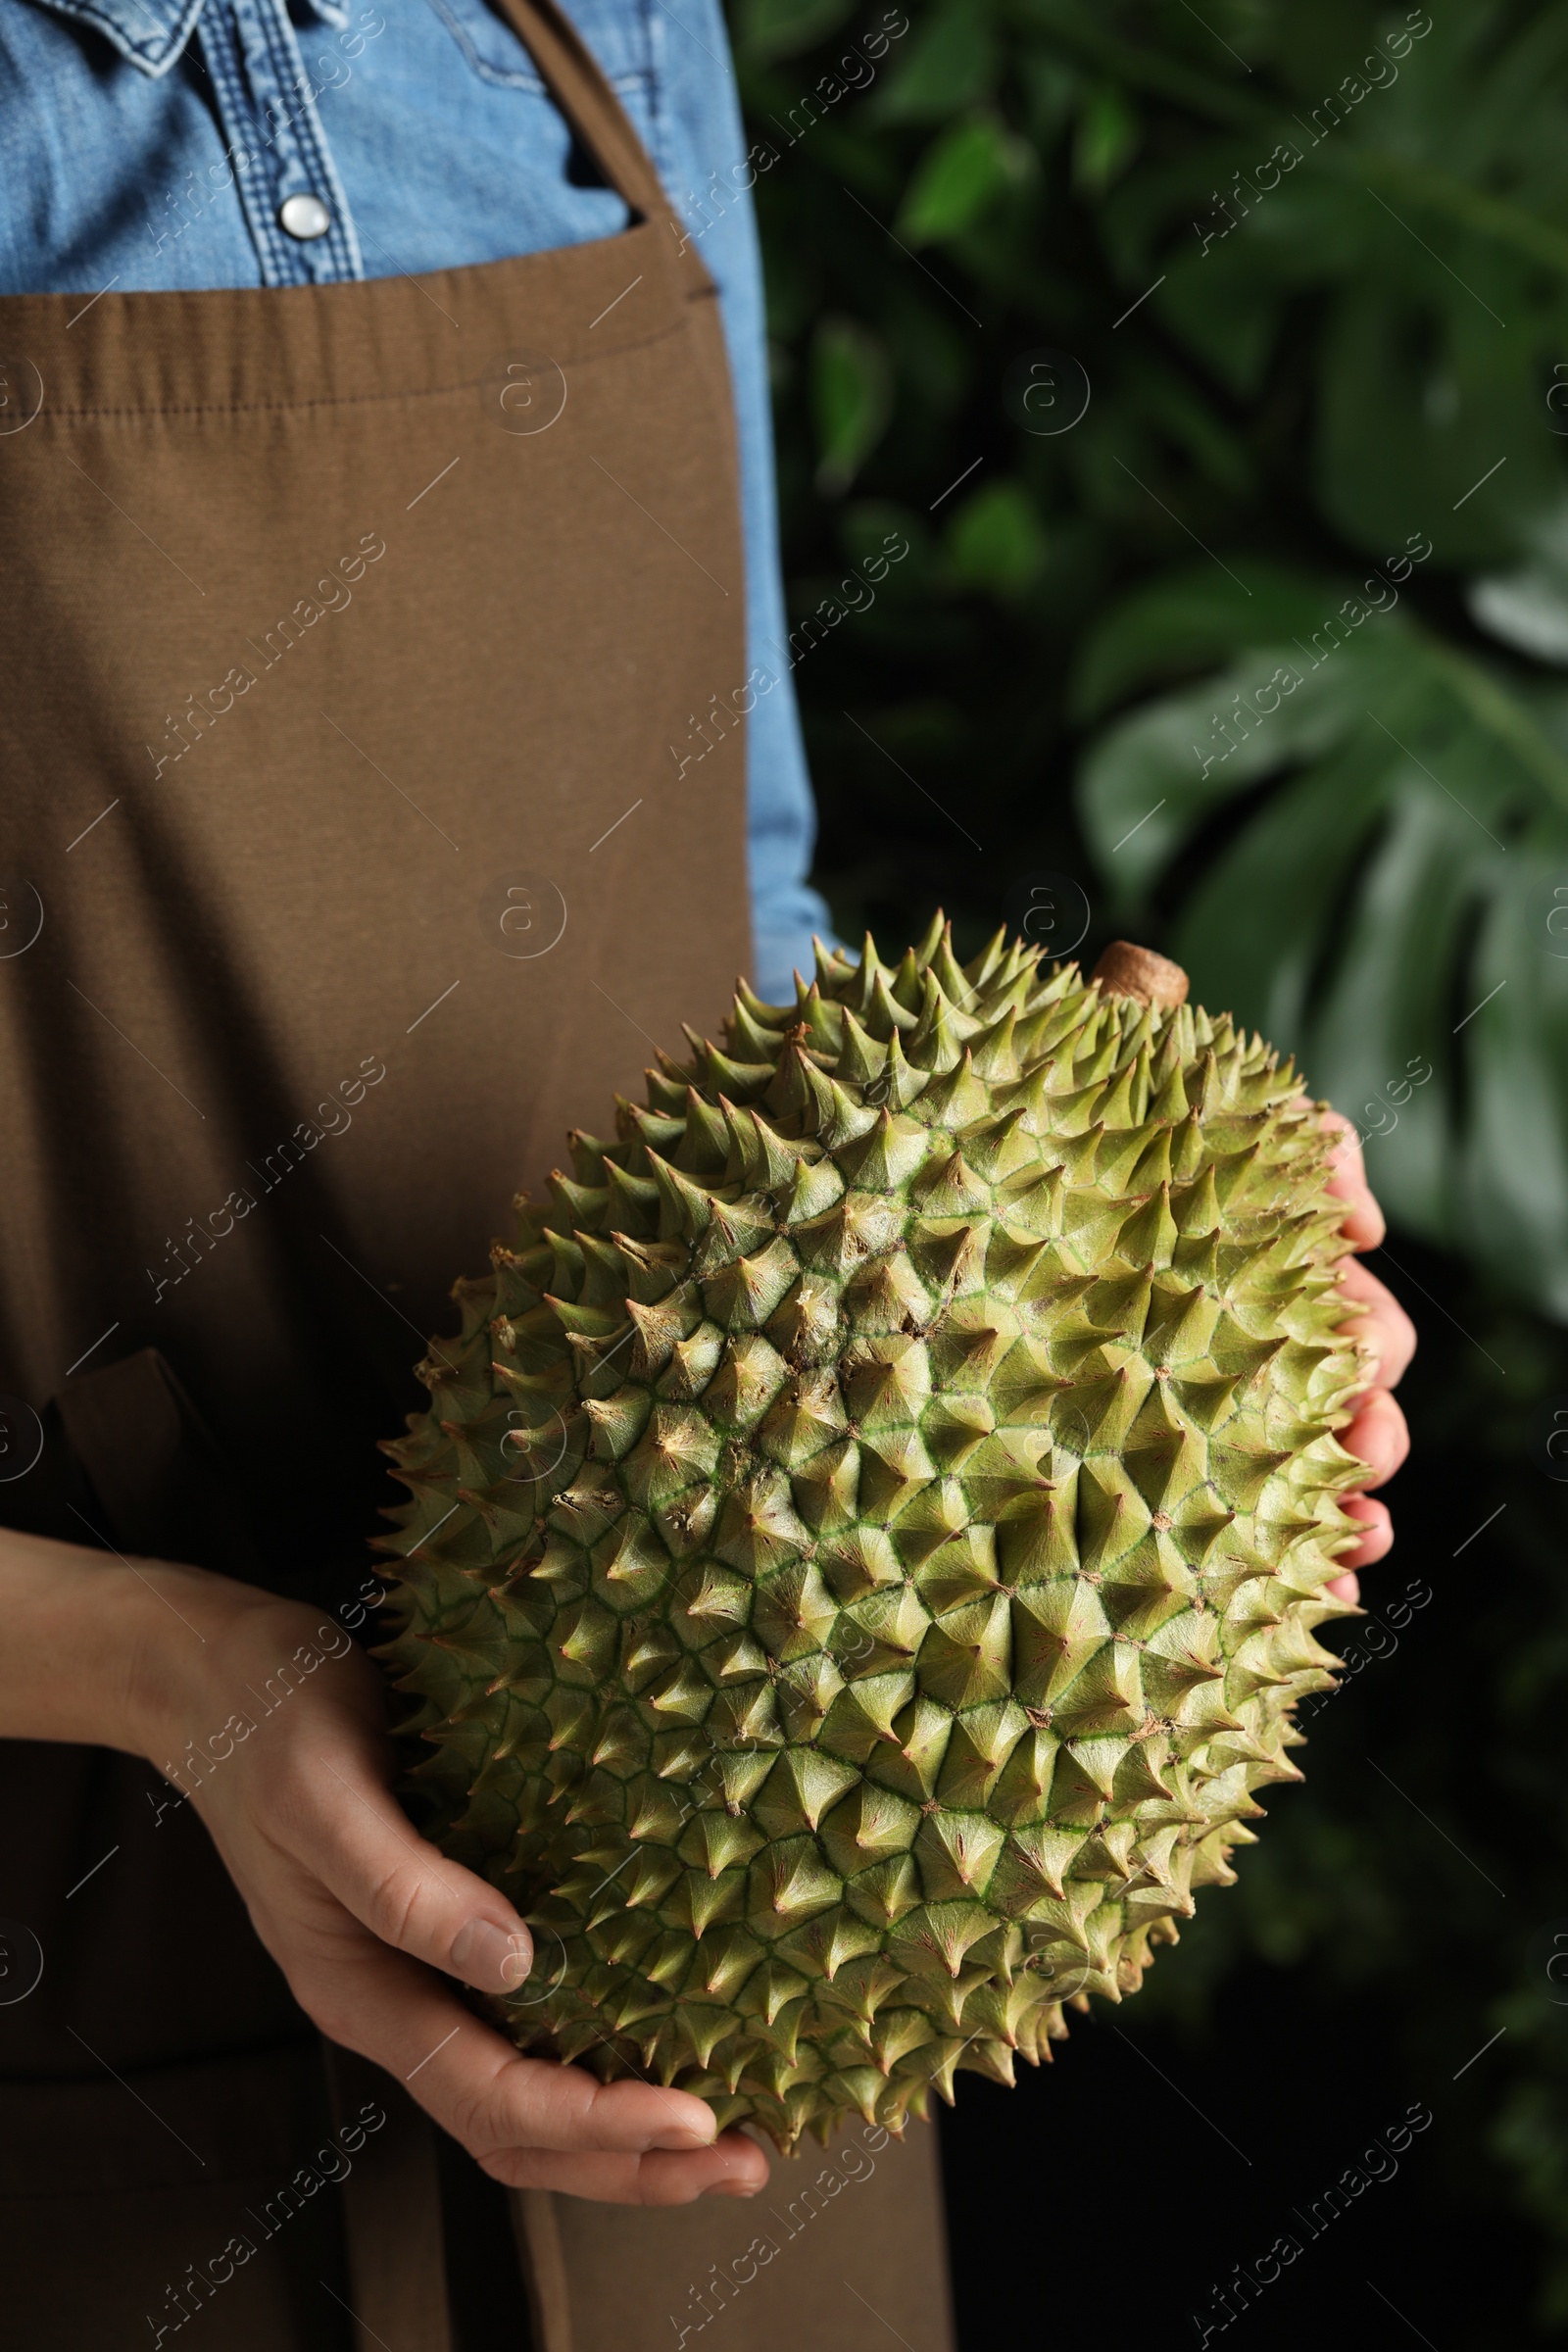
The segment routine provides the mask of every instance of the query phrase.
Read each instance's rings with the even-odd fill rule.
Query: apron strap
[[[534,2352],[573,2352],[569,2285],[554,2193],[547,2189],[512,2189],[507,2194],[528,2299]]]
[[[342,2186],[348,2263],[357,2352],[394,2345],[402,2352],[453,2352],[435,2140],[429,2120],[405,2089],[378,2067],[322,2037],[333,2109],[340,2123],[368,2102],[380,2106],[387,2122],[358,2156]]]
[[[333,2111],[340,2122],[368,2102],[381,2107],[387,2123],[358,2157],[342,2187],[356,2352],[453,2352],[454,2339],[436,2138],[430,2120],[403,2087],[375,2065],[321,2037]],[[533,2352],[572,2352],[570,2294],[554,2195],[538,2189],[506,2192],[528,2326],[518,2310],[516,2333],[497,2341],[494,2352],[512,2352],[526,2342]]]
[[[598,63],[576,29],[553,0],[501,0],[501,5],[529,51],[553,98],[570,125],[596,159],[608,181],[641,219],[671,214],[671,207],[651,159]]]

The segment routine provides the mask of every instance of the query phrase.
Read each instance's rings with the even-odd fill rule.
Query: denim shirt
[[[597,180],[514,31],[482,0],[0,0],[0,121],[5,121],[6,168],[0,182],[0,293],[279,286],[427,272],[605,237],[627,225],[624,201]],[[699,195],[717,172],[729,185],[746,149],[718,0],[562,0],[620,99],[719,288],[737,417],[747,566],[749,666],[774,680],[749,714],[749,855],[759,989],[774,1001],[793,1002],[792,966],[811,972],[810,931],[828,932],[825,906],[806,882],[815,823],[792,686],[779,568],[759,253],[750,202],[733,194],[711,220]]]

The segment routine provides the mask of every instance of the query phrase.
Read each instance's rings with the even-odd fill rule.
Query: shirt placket
[[[226,141],[226,156],[259,256],[265,284],[271,287],[360,279],[366,275],[359,241],[316,103],[325,84],[308,68],[284,0],[208,0],[199,23],[199,40]],[[292,200],[313,200],[329,217],[322,232],[302,237],[283,226],[284,210]],[[319,7],[323,41],[343,20],[339,7]],[[312,219],[309,208],[296,201],[292,213]]]

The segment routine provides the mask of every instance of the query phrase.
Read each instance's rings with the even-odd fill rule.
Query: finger
[[[1413,1322],[1392,1293],[1358,1258],[1342,1258],[1338,1268],[1339,1288],[1347,1299],[1365,1306],[1367,1312],[1349,1318],[1342,1328],[1370,1351],[1369,1378],[1386,1389],[1396,1386],[1409,1365],[1418,1340]]]
[[[633,2080],[606,2084],[576,2066],[523,2056],[421,1966],[351,1923],[340,1910],[343,1930],[302,1966],[296,1957],[288,1967],[291,1988],[327,2035],[381,2065],[480,2161],[517,2146],[565,2152],[637,2156],[657,2148],[686,2153],[708,2148],[718,2135],[712,2109],[691,2094]]]
[[[1371,1475],[1362,1483],[1370,1489],[1384,1484],[1400,1466],[1409,1452],[1409,1430],[1399,1407],[1385,1389],[1374,1388],[1365,1393],[1349,1425],[1341,1434],[1341,1444],[1368,1467]]]
[[[1359,1135],[1345,1114],[1327,1108],[1319,1113],[1320,1126],[1338,1136],[1327,1190],[1345,1202],[1347,1211],[1342,1229],[1357,1250],[1377,1248],[1387,1232],[1383,1213],[1367,1183]]]
[[[1364,1531],[1360,1541],[1340,1561],[1340,1572],[1324,1589],[1334,1596],[1354,1602],[1359,1598],[1359,1580],[1354,1570],[1372,1565],[1386,1556],[1394,1542],[1392,1520],[1387,1506],[1372,1496],[1353,1494],[1344,1500],[1342,1507],[1347,1514],[1360,1523]]]
[[[687,2152],[710,2145],[717,2135],[716,2120],[708,2104],[688,2093],[630,2079],[606,2084],[580,2067],[520,2055],[511,2042],[460,2005],[431,1979],[416,1972],[395,2026],[398,2055],[416,2052],[402,2076],[416,2096],[479,2158],[518,2145],[545,2150],[639,2155],[654,2148]]]
[[[372,1762],[363,1761],[338,1738],[329,1750],[302,1751],[299,1772],[276,1793],[289,1849],[366,1928],[389,1945],[490,1993],[515,1991],[532,1969],[533,1945],[530,1932],[500,1891],[418,1837]]]
[[[711,2146],[718,2134],[716,2119],[707,2103],[691,2094],[633,2078],[605,2082],[579,2066],[519,2055],[504,2043],[507,2063],[488,2088],[482,2122],[490,2152],[499,2153],[511,2146],[572,2152],[642,2153],[656,2148],[684,2154]]]
[[[711,2148],[688,2154],[654,2151],[640,2157],[556,2154],[530,2149],[508,2149],[483,2160],[482,2170],[513,2187],[545,2187],[605,2202],[665,2206],[691,2203],[701,2196],[751,2198],[766,2184],[770,2168],[762,2150],[743,2132],[724,2133]]]

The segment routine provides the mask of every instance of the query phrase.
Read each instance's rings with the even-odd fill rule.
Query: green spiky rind
[[[464,1325],[418,1367],[432,1403],[388,1449],[414,1499],[393,1517],[390,1669],[416,1705],[402,1734],[432,1837],[513,1898],[536,1932],[535,1976],[490,2010],[521,2047],[679,2085],[789,2145],[854,2112],[897,2129],[962,2067],[1011,2082],[1014,2052],[1038,2061],[1090,1991],[1119,2000],[1250,1833],[1261,1786],[1294,1778],[1292,1708],[1337,1666],[1312,1630],[1348,1608],[1324,1590],[1358,1531],[1337,1498],[1362,1473],[1336,1439],[1360,1368],[1336,1280],[1341,1211],[1326,1192],[1329,1145],[1290,1067],[1224,1018],[1117,999],[1002,936],[960,969],[941,920],[897,966],[819,950],[816,980],[786,1009],[740,991],[724,1039],[649,1073],[647,1104],[619,1103],[615,1142],[581,1135],[486,1277],[455,1286]]]

